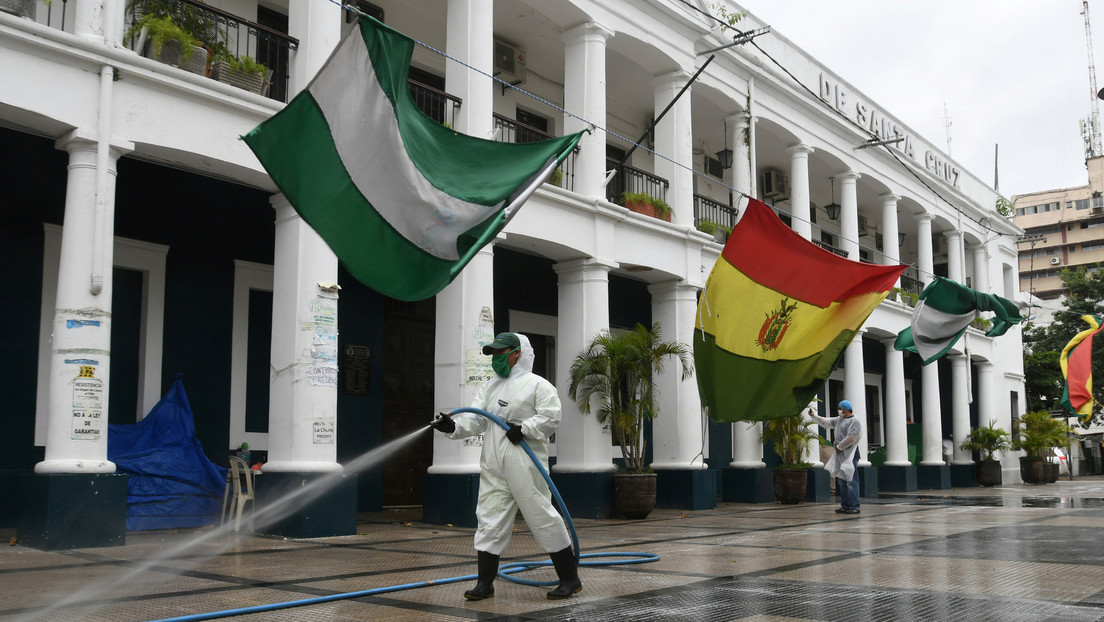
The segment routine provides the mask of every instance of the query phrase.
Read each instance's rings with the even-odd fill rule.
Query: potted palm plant
[[[655,384],[655,375],[661,372],[668,357],[676,358],[681,368],[682,381],[693,375],[690,347],[678,341],[662,342],[660,325],[656,322],[649,329],[638,323],[633,330],[617,335],[604,331],[593,338],[586,348],[576,356],[570,368],[569,397],[574,400],[583,414],[594,414],[602,424],[609,426],[614,440],[621,448],[626,473],[614,475],[614,506],[627,518],[645,518],[655,506],[655,474],[646,472],[644,424],[657,416],[658,389]]]
[[[973,429],[961,445],[963,450],[980,452],[981,459],[975,463],[975,473],[978,484],[982,486],[996,486],[1002,483],[1001,463],[994,456],[995,452],[1011,449],[1011,442],[1009,433],[1000,428],[996,427],[996,420],[991,420],[987,426]]]
[[[767,421],[763,428],[762,440],[772,444],[781,461],[773,473],[773,489],[775,500],[780,503],[789,504],[800,503],[805,497],[808,478],[807,471],[813,465],[803,460],[805,450],[811,441],[817,440],[819,436],[812,421],[800,414]]]
[[[1044,455],[1052,445],[1053,436],[1052,425],[1053,420],[1047,411],[1041,410],[1027,413],[1019,420],[1019,432],[1013,443],[1013,449],[1025,451],[1025,455],[1020,458],[1021,477],[1025,483],[1040,484],[1045,483],[1046,479]]]

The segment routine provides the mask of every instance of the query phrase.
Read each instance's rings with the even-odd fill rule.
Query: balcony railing
[[[416,106],[426,114],[439,123],[455,128],[456,113],[463,101],[458,97],[409,79],[410,92]]]
[[[141,20],[146,15],[168,16],[178,26],[197,40],[210,54],[231,56],[235,58],[249,57],[268,68],[261,89],[261,94],[279,101],[286,101],[288,92],[290,53],[298,48],[298,41],[285,34],[205,4],[191,0],[136,0],[128,4],[125,15],[125,43],[140,54],[147,54],[145,48],[148,37],[144,35]],[[210,77],[211,67],[209,62],[206,67],[200,67],[196,72]]]
[[[812,240],[812,242],[821,248],[828,251],[833,253],[841,257],[847,258],[849,256],[849,252],[845,250],[837,248],[833,246],[823,242],[816,240]]]
[[[493,115],[496,131],[496,140],[501,142],[518,143],[529,143],[554,138],[554,136],[545,132],[496,113]],[[577,146],[560,166],[560,175],[553,174],[553,178],[549,182],[568,190],[573,190],[574,174],[578,148]]]
[[[646,194],[654,198],[666,201],[666,193],[669,186],[668,180],[656,176],[648,172],[628,165],[620,164],[618,160],[607,158],[606,172],[617,171],[606,187],[606,200],[621,205],[622,201],[621,197],[623,193],[639,193]]]
[[[903,275],[900,278],[901,284],[901,288],[903,291],[919,295],[924,288],[923,282],[913,278]]]
[[[708,220],[712,222],[723,226],[730,230],[735,226],[738,215],[738,210],[731,206],[713,200],[701,195],[694,194],[694,221],[696,226],[704,220]]]

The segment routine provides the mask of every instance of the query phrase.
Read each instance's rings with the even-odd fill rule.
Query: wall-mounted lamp
[[[834,177],[829,177],[831,184],[832,184],[831,197],[830,196],[832,202],[824,206],[828,216],[831,220],[838,221],[840,216],[841,208],[841,204],[835,203],[834,194]]]
[[[723,150],[716,153],[716,156],[720,163],[723,169],[730,169],[732,166],[733,151],[727,148]]]

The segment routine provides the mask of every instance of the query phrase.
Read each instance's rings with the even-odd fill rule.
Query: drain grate
[[[1066,622],[1094,621],[1104,619],[1104,609],[1088,606],[1068,605],[1047,601],[996,599],[917,591],[858,588],[834,585],[760,579],[725,579],[708,581],[649,596],[639,595],[629,598],[587,603],[566,611],[562,609],[527,614],[524,618],[548,621],[595,622],[633,620],[637,622],[696,621],[735,621],[754,616],[791,618],[832,622],[878,621],[895,622],[902,620],[943,622],[953,620],[1007,622],[1051,620]]]

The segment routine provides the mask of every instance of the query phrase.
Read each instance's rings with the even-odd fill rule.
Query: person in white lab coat
[[[808,413],[821,425],[835,430],[834,454],[824,466],[836,479],[836,489],[841,493],[841,507],[835,512],[845,514],[860,514],[860,505],[858,465],[860,457],[858,446],[861,435],[861,423],[853,415],[851,402],[844,400],[839,403],[837,417],[829,418],[817,416],[811,408]]]
[[[500,556],[509,544],[516,513],[520,509],[537,542],[550,556],[560,581],[559,586],[546,594],[551,599],[567,598],[582,589],[571,541],[563,519],[553,506],[549,486],[520,443],[523,438],[546,469],[548,465],[548,442],[561,421],[561,405],[555,386],[533,372],[534,351],[526,336],[512,333],[500,333],[482,351],[492,356],[493,377],[479,388],[471,407],[491,412],[510,424],[508,432],[484,416],[473,413],[460,413],[435,419],[433,426],[454,440],[483,434],[480,470],[479,492],[476,510],[477,524],[474,543],[478,558],[478,577],[476,586],[463,594],[469,601],[494,597],[493,582],[498,572]]]

